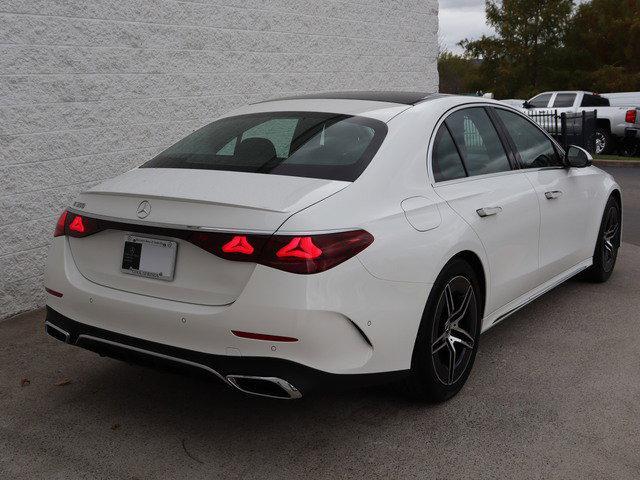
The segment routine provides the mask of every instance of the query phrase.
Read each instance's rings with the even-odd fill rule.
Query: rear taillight
[[[334,267],[356,255],[370,245],[374,239],[371,234],[363,230],[307,236],[295,236],[275,235],[267,242],[258,263],[271,267],[293,273],[304,274],[310,274],[322,272]]]
[[[67,214],[67,210],[64,210],[59,217],[56,223],[56,226],[54,232],[54,239],[55,237],[64,236],[65,234],[65,226]]]
[[[359,253],[373,242],[373,236],[364,230],[307,236],[268,235],[242,235],[219,233],[198,232],[190,235],[188,241],[207,251],[227,260],[259,263],[274,268],[293,273],[304,274],[318,273],[329,269],[345,261]]]
[[[65,210],[58,219],[54,233],[54,237],[62,236],[79,237],[84,237],[91,235],[101,230],[96,219],[82,215],[77,214]]]
[[[637,115],[637,110],[633,109],[632,110],[628,110],[626,113],[625,120],[627,123],[636,123]]]
[[[374,239],[371,234],[363,230],[358,230],[327,234],[309,235],[272,235],[207,232],[192,232],[185,230],[167,231],[163,234],[183,239],[210,253],[227,260],[256,263],[292,273],[303,274],[319,273],[334,267],[358,254],[372,243]],[[110,228],[128,231],[148,231],[137,226],[104,221],[69,211],[64,211],[57,221],[54,236],[85,237]]]

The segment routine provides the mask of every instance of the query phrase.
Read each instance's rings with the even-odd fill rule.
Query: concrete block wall
[[[339,89],[387,89],[437,91],[437,0],[5,0],[0,1],[0,318],[45,304],[42,280],[46,252],[58,213],[82,190],[144,162],[162,149],[227,110],[245,103],[284,94]]]

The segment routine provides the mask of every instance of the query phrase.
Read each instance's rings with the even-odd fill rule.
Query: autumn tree
[[[600,91],[619,91],[640,90],[640,0],[593,0],[578,6],[566,32],[564,58],[562,68],[571,72],[570,88]]]
[[[442,51],[438,58],[438,67],[440,83],[440,92],[451,94],[463,94],[474,93],[483,88],[482,82],[478,76],[478,72],[480,64],[479,60],[467,58],[447,51]]]
[[[486,5],[487,22],[497,33],[492,36],[483,36],[477,40],[464,40],[460,43],[465,49],[466,57],[482,59],[478,74],[485,86],[483,90],[494,92],[498,98],[515,97],[527,98],[541,90],[562,82],[564,74],[557,64],[562,60],[563,42],[574,4],[573,0],[504,0],[500,2],[493,0],[487,0]]]

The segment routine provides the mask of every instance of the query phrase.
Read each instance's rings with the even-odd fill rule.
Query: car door
[[[593,252],[593,245],[587,245],[586,239],[590,238],[589,231],[597,189],[597,177],[592,169],[569,169],[564,167],[562,153],[546,133],[526,117],[515,112],[496,107],[495,112],[502,123],[513,145],[520,166],[535,189],[540,208],[541,219],[540,236],[540,284],[567,270],[590,257]]]
[[[538,269],[538,243],[540,216],[536,195],[529,181],[523,172],[513,169],[513,160],[507,147],[499,135],[485,107],[468,107],[452,112],[439,127],[432,152],[432,170],[435,190],[475,231],[483,245],[489,262],[490,294],[485,307],[488,315],[534,288]]]

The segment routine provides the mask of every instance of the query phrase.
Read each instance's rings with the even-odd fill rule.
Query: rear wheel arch
[[[614,189],[609,196],[609,198],[614,198],[616,201],[618,205],[620,220],[620,224],[622,227],[623,223],[623,207],[621,194],[620,190],[616,189]],[[620,241],[621,235],[618,235],[618,248],[620,245]],[[607,202],[608,204],[608,199]]]
[[[484,310],[484,298],[486,294],[486,282],[483,264],[479,256],[471,250],[464,250],[455,254],[443,265],[430,291],[420,322],[413,348],[409,375],[398,384],[401,391],[412,398],[434,402],[440,402],[451,398],[462,388],[472,368],[482,326],[482,314]],[[453,328],[442,324],[443,317],[438,313],[442,295],[448,285],[460,280],[466,281],[468,285],[474,285],[476,309],[470,311],[469,315],[474,315],[470,319],[475,326],[475,330],[462,326],[462,331],[458,327],[457,319]],[[464,332],[468,333],[460,337],[465,340],[472,338],[471,344],[458,341],[458,343],[448,343],[453,350],[453,365],[461,344],[472,350],[461,350],[469,355],[464,369],[456,379],[451,378],[451,383],[442,383],[433,357],[441,348],[433,349],[435,335],[439,341],[446,335],[457,335]],[[450,293],[451,305],[454,306],[454,293]],[[467,295],[460,295],[460,290],[456,296],[458,300]],[[463,301],[457,305],[464,305]],[[440,334],[444,327],[444,333]]]
[[[608,119],[597,119],[596,123],[596,127],[599,128],[605,129],[609,132],[611,132],[611,127],[610,120]]]
[[[480,310],[481,314],[480,322],[484,316],[484,311],[488,294],[487,285],[487,278],[484,266],[479,256],[474,252],[470,250],[464,250],[453,256],[447,263],[448,264],[453,260],[458,258],[464,260],[473,269],[477,276],[478,281],[480,284],[481,294],[481,306]]]

